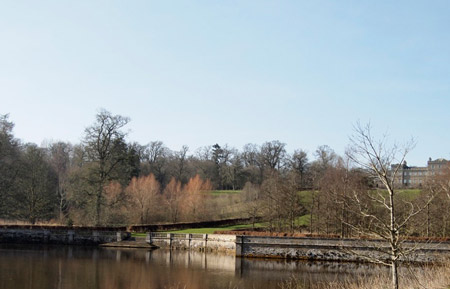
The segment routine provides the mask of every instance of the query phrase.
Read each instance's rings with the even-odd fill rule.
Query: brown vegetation
[[[370,276],[362,276],[356,279],[349,279],[344,281],[326,282],[312,283],[304,280],[300,280],[294,277],[281,283],[279,287],[282,289],[383,289],[391,287],[391,282],[389,277],[386,273],[381,271],[375,274],[371,272]],[[406,289],[426,288],[427,289],[442,289],[450,287],[450,265],[444,266],[434,266],[422,268],[402,268],[401,279],[400,284],[401,288]]]
[[[161,202],[160,199],[160,184],[156,180],[153,174],[136,178],[135,176],[131,181],[125,191],[129,196],[130,200],[130,206],[135,209],[132,214],[131,219],[133,223],[146,224],[152,222],[152,215],[156,214],[160,207],[157,205]]]

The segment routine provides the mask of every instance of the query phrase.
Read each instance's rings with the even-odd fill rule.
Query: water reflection
[[[156,250],[152,251],[133,249],[114,249],[77,247],[0,245],[0,288],[8,289],[23,288],[46,289],[51,288],[92,288],[97,289],[148,288],[153,289],[174,288],[178,283],[180,288],[200,289],[207,288],[276,288],[280,281],[287,279],[293,275],[311,282],[320,281],[333,281],[346,276],[355,276],[373,271],[376,267],[369,265],[329,263],[313,263],[283,260],[273,260],[243,259],[232,256],[219,254],[206,254],[198,252]]]

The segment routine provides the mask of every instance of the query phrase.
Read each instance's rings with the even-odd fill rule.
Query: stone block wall
[[[214,234],[172,234],[148,233],[147,238],[147,242],[163,248],[205,251],[221,251],[231,253],[238,257],[273,258],[313,260],[318,261],[367,261],[367,257],[381,259],[389,257],[380,252],[380,249],[387,249],[388,245],[385,241],[377,240],[337,239],[317,238],[270,237],[222,235]],[[443,260],[450,257],[450,243],[446,242],[404,242],[404,248],[414,249],[414,253],[403,259],[404,261],[425,262],[433,262]]]
[[[57,229],[45,228],[46,229],[38,228],[0,228],[0,243],[38,244],[54,244],[77,245],[97,245],[105,243],[120,241],[130,237],[129,233],[117,231],[104,231],[100,230],[78,229],[71,230],[56,228]]]
[[[230,253],[234,254],[236,246],[236,236],[230,235],[204,234],[177,234],[155,233],[151,232],[147,234],[146,242],[162,248],[173,249],[195,250],[200,251],[217,251]]]
[[[237,236],[236,243],[236,256],[247,257],[275,258],[296,259],[331,261],[365,261],[369,258],[382,259],[387,259],[388,255],[380,251],[389,249],[388,243],[380,240],[335,239],[317,238],[301,238],[269,237]],[[446,242],[405,242],[402,246],[406,249],[413,249],[414,252],[403,259],[404,261],[425,262],[433,262],[450,258],[450,243]]]

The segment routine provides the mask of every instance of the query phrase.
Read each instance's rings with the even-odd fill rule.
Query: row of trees
[[[150,191],[150,195],[166,196],[166,203],[172,213],[170,217],[161,215],[158,219],[177,220],[200,219],[200,214],[196,213],[192,216],[178,213],[168,203],[167,199],[176,199],[172,188],[179,186],[181,191],[186,191],[193,179],[208,181],[208,189],[231,190],[241,190],[248,182],[260,187],[275,172],[285,175],[288,171],[293,175],[296,190],[311,187],[325,165],[335,153],[326,146],[319,147],[317,151],[318,160],[310,163],[306,152],[299,150],[290,155],[286,152],[285,144],[278,141],[267,142],[261,145],[249,144],[239,151],[226,145],[215,145],[202,147],[190,155],[188,146],[183,146],[180,151],[172,151],[159,141],[153,141],[146,145],[127,142],[124,128],[129,122],[128,118],[102,110],[96,116],[95,122],[86,129],[81,143],[73,144],[62,142],[51,143],[44,147],[39,147],[34,144],[24,144],[14,137],[13,132],[14,125],[7,115],[0,116],[0,218],[26,220],[34,224],[37,220],[57,219],[62,222],[74,220],[79,223],[100,224],[137,221],[127,215],[110,213],[116,208],[129,206],[132,192],[128,187],[132,185],[136,186],[145,177],[153,176],[155,185]],[[148,217],[140,217],[139,222],[149,221]]]
[[[243,189],[240,200],[241,210],[237,217],[265,218],[274,230],[293,230],[298,228],[300,217],[308,216],[308,227],[311,232],[349,236],[356,232],[349,220],[357,220],[355,197],[372,190],[373,177],[369,173],[371,168],[357,162],[355,151],[343,157],[336,155],[332,149],[326,146],[319,146],[313,155],[313,161],[303,149],[288,155],[284,144],[278,141],[267,142],[261,145],[246,144],[241,151],[226,145],[222,146],[217,144],[201,148],[190,155],[188,146],[183,146],[180,151],[170,151],[160,140],[144,145],[127,142],[124,128],[130,119],[100,110],[94,123],[85,130],[83,141],[77,144],[58,142],[42,147],[31,144],[23,144],[13,136],[13,124],[6,115],[0,117],[0,218],[31,221],[55,219],[61,222],[72,222],[86,224],[105,224],[146,223],[156,221],[175,221],[198,220],[221,217],[213,207],[222,205],[212,203],[211,195],[203,192],[214,189]],[[427,221],[426,226],[410,226],[409,234],[442,236],[448,234],[450,216],[440,213],[448,200],[445,181],[437,182],[429,186],[413,202],[424,202],[430,194],[434,198],[418,216]],[[388,170],[393,158],[381,164]],[[356,148],[363,138],[353,142],[351,147]],[[310,193],[301,195],[297,192],[306,190]],[[374,197],[370,195],[363,200],[369,201]]]
[[[22,145],[12,135],[13,124],[9,122],[7,116],[0,116],[0,216],[21,219],[26,219],[33,223],[38,219],[47,219],[52,217],[55,211],[48,208],[57,203],[58,199],[56,192],[58,184],[58,176],[47,161],[45,151],[32,144]]]
[[[0,116],[0,218],[28,221],[34,223],[39,220],[55,219],[59,222],[76,222],[86,224],[105,224],[146,223],[157,220],[195,220],[200,218],[202,200],[199,196],[201,192],[213,190],[209,180],[203,181],[195,170],[185,168],[195,159],[188,157],[186,146],[180,153],[168,154],[168,149],[162,146],[162,142],[154,142],[147,146],[141,146],[135,143],[127,143],[125,139],[126,135],[122,129],[128,122],[128,118],[101,111],[96,117],[96,122],[86,129],[84,138],[82,143],[74,145],[62,142],[52,143],[45,147],[39,147],[34,144],[23,144],[12,135],[14,125],[6,115]],[[163,172],[170,167],[174,168],[170,174]],[[165,206],[170,213],[166,217],[163,213]],[[163,182],[156,180],[155,173]],[[180,210],[182,200],[184,206]],[[170,175],[170,181],[165,181]],[[167,162],[171,165],[162,165]]]

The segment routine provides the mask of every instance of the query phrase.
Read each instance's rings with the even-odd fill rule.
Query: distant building
[[[426,182],[427,178],[432,176],[438,173],[444,169],[448,165],[450,165],[450,161],[442,158],[434,160],[430,158],[429,159],[426,167],[415,167],[407,165],[406,161],[401,165],[396,175],[394,182],[395,186],[400,186],[416,188],[420,187]],[[391,165],[391,171],[393,171],[399,164]]]

